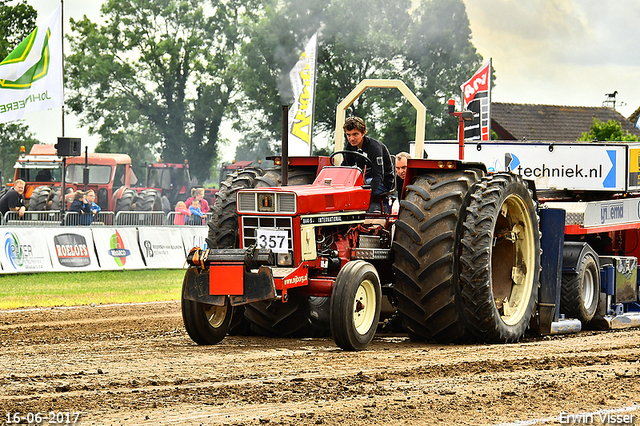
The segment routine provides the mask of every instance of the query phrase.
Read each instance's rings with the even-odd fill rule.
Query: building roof
[[[618,112],[610,108],[604,107],[590,107],[520,104],[491,102],[491,126],[501,140],[524,140],[576,141],[584,133],[590,130],[594,118],[604,122],[611,120],[620,122],[624,133],[628,132],[634,135],[640,136],[640,129],[636,128],[633,123]]]

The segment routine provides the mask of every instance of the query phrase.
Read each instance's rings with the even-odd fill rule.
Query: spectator
[[[25,181],[19,179],[14,182],[13,187],[6,192],[5,195],[0,198],[0,213],[4,216],[9,211],[17,211],[19,218],[22,218],[26,209],[24,201],[24,197]]]
[[[191,215],[189,222],[190,225],[200,225],[204,224],[204,215],[200,209],[200,202],[198,199],[194,199],[191,203],[191,205],[189,208]]]
[[[191,216],[191,212],[186,206],[185,202],[179,201],[176,205],[175,209],[174,222],[173,220],[174,225],[184,225],[186,218]]]
[[[205,193],[204,188],[192,188],[191,193],[192,196],[187,199],[185,203],[187,208],[189,208],[194,200],[200,201],[200,209],[202,213],[206,215],[210,210],[209,205],[207,201],[204,197]]]
[[[93,216],[91,212],[91,207],[85,198],[84,192],[80,191],[76,191],[74,195],[74,199],[70,206],[68,211],[72,213],[76,213],[78,215],[73,215],[70,223],[66,223],[69,225],[90,225],[93,219]]]
[[[396,189],[399,195],[402,191],[404,186],[404,180],[406,176],[407,168],[407,160],[411,158],[410,154],[405,152],[401,152],[396,155],[395,161],[396,173]]]
[[[90,206],[91,213],[95,215],[101,211],[101,207],[97,204],[96,205],[95,200],[96,196],[95,191],[90,189],[86,193],[86,200],[87,202]]]

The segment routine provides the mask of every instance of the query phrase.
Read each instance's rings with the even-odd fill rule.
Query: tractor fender
[[[600,263],[598,254],[594,251],[588,243],[584,242],[575,242],[565,241],[563,249],[563,260],[562,269],[563,273],[579,273],[578,268],[580,261],[587,253],[591,253],[595,260],[599,271],[600,269]]]

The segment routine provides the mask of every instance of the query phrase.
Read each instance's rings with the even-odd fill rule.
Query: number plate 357
[[[275,253],[287,253],[289,249],[288,244],[288,232],[286,231],[261,229],[256,229],[256,243],[259,248],[270,249]]]

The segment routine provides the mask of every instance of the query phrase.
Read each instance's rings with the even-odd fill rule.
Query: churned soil
[[[73,413],[81,413],[77,423],[87,425],[423,425],[567,424],[567,419],[585,419],[588,424],[606,424],[608,414],[624,424],[640,424],[640,409],[635,411],[640,398],[639,330],[584,332],[574,335],[528,338],[519,343],[502,345],[442,345],[413,342],[405,335],[379,334],[366,352],[345,352],[336,347],[331,339],[277,339],[261,337],[230,336],[217,345],[205,347],[194,344],[184,330],[178,301],[148,304],[0,311],[0,425],[12,424],[15,412],[27,420],[27,414],[41,413],[44,425],[74,419]],[[567,417],[596,412],[590,417]]]

